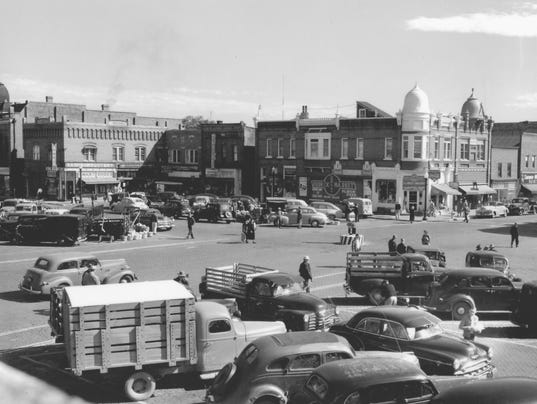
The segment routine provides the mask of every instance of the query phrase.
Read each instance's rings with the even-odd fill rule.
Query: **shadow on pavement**
[[[0,300],[4,300],[9,301],[23,303],[34,303],[39,301],[48,300],[40,296],[26,295],[21,292],[17,290],[15,291],[0,292]]]
[[[537,223],[533,222],[528,222],[526,223],[518,223],[519,233],[519,237],[537,237]],[[484,228],[479,230],[485,233],[502,234],[506,236],[506,241],[509,242],[510,232],[510,228],[513,223],[517,222],[516,218],[512,217],[512,222],[498,227],[490,228]]]
[[[536,337],[535,333],[523,327],[514,326],[512,327],[486,327],[479,336],[482,337],[502,338],[525,339],[533,339]]]

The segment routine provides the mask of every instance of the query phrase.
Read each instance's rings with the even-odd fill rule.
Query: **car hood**
[[[279,296],[275,298],[275,302],[280,308],[285,309],[289,309],[309,311],[319,312],[328,308],[332,308],[334,306],[326,302],[320,298],[314,295],[307,293],[297,293],[291,295]]]
[[[287,331],[284,323],[280,321],[241,321],[237,319],[234,319],[234,327],[238,337],[245,342],[250,342],[260,337],[282,333]]]
[[[418,357],[423,356],[429,357],[434,356],[442,356],[446,362],[450,362],[455,359],[463,360],[476,360],[481,358],[487,358],[487,354],[485,350],[480,348],[473,343],[453,334],[443,333],[430,338],[417,340],[412,341],[412,346],[414,351]]]

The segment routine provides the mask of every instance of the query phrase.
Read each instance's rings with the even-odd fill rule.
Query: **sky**
[[[0,3],[0,81],[6,85],[13,101],[44,101],[46,96],[53,96],[55,102],[84,104],[91,109],[99,109],[101,104],[109,104],[112,110],[134,112],[144,116],[178,118],[198,114],[208,119],[251,124],[254,116],[262,120],[293,119],[305,104],[311,117],[355,116],[355,101],[366,101],[393,115],[402,108],[405,95],[417,83],[428,95],[432,112],[458,113],[471,92],[483,102],[485,113],[498,122],[537,120],[537,1],[465,0],[330,0],[191,0],[93,0],[84,2],[69,0],[20,0]]]

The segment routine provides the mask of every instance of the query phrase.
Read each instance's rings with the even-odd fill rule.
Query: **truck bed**
[[[279,272],[276,270],[241,263],[222,267],[214,268],[206,268],[206,273],[207,291],[212,294],[222,296],[240,298],[245,298],[247,293],[246,287],[253,277],[271,273]]]
[[[400,274],[403,263],[403,259],[398,255],[391,255],[388,253],[365,253],[362,252],[358,253],[347,253],[347,269],[351,276],[359,276],[382,272],[384,274],[389,273]]]

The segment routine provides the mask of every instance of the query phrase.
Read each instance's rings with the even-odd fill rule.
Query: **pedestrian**
[[[353,209],[353,212],[355,216],[355,222],[359,222],[360,218],[358,203],[357,205],[356,203]]]
[[[516,222],[511,226],[510,230],[511,238],[511,248],[513,248],[513,243],[515,243],[517,248],[518,248],[519,244],[519,234],[518,225]]]
[[[303,219],[302,212],[300,205],[297,209],[297,219],[298,229],[301,229],[302,227],[302,217]]]
[[[310,293],[310,290],[312,282],[312,276],[309,256],[304,256],[303,260],[299,267],[299,273],[300,275],[303,279],[303,286],[304,290],[308,293]]]
[[[407,247],[403,238],[401,238],[400,243],[397,245],[396,252],[400,254],[405,254],[407,251]]]
[[[177,277],[173,280],[183,285],[187,290],[191,292],[191,293],[195,298],[195,295],[193,291],[190,286],[189,279],[188,281],[189,275],[189,274],[183,271],[179,271]]]
[[[278,207],[277,214],[277,218],[278,228],[281,228],[282,216],[282,211],[280,207]]]
[[[469,223],[469,218],[470,208],[467,201],[465,199],[463,203],[462,209],[464,216],[464,221],[465,223]]]
[[[394,234],[391,239],[388,242],[388,248],[390,253],[392,253],[397,252],[397,248],[396,237]]]
[[[83,286],[90,285],[98,285],[101,283],[99,278],[95,272],[95,268],[94,268],[93,264],[89,263],[87,265],[87,270],[83,273],[82,280],[82,284]]]
[[[424,230],[423,234],[421,239],[422,245],[426,245],[426,246],[430,245],[431,241],[431,239],[427,231],[428,230]]]
[[[356,224],[355,222],[349,220],[347,223],[348,233],[350,235],[356,234],[357,231]]]
[[[396,202],[395,207],[395,220],[400,220],[401,206],[402,205],[398,202]]]
[[[410,223],[413,223],[415,219],[415,210],[413,205],[410,205],[409,210],[409,217]]]
[[[476,314],[476,310],[473,306],[462,318],[459,324],[459,329],[463,329],[463,335],[464,339],[472,341],[475,339],[475,335],[481,333],[483,326],[479,322],[479,318]]]
[[[383,280],[381,284],[381,294],[384,298],[383,306],[384,305],[397,305],[397,293],[395,288],[393,284],[392,284],[387,280]]]
[[[245,217],[243,223],[242,222],[241,235],[241,240],[243,243],[247,243],[247,225],[248,217]]]
[[[481,245],[479,243],[476,247],[476,251],[481,251],[482,249]]]
[[[195,222],[194,217],[193,219],[192,213],[189,212],[187,216],[187,221],[188,233],[186,237],[187,240],[190,236],[193,240],[194,239],[193,230],[193,226]]]
[[[255,238],[256,223],[255,222],[251,217],[249,217],[246,222],[246,242],[247,244],[249,239],[250,240],[255,244],[256,243]]]

